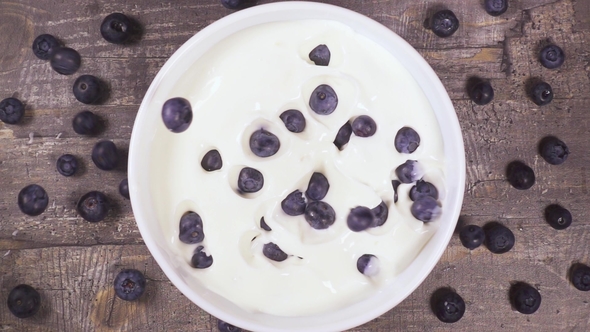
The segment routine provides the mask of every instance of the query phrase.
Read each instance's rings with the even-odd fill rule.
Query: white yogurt
[[[422,90],[408,72],[393,56],[378,45],[344,25],[333,21],[306,20],[265,24],[246,29],[217,44],[193,64],[175,84],[173,94],[155,102],[161,105],[170,97],[185,97],[192,104],[194,118],[188,130],[179,134],[169,132],[162,123],[154,135],[151,170],[155,207],[165,235],[178,258],[176,265],[184,266],[187,283],[200,283],[246,310],[284,316],[310,315],[343,307],[370,296],[386,285],[396,282],[396,277],[415,257],[436,230],[437,222],[426,224],[411,217],[408,193],[412,185],[403,183],[398,189],[399,201],[394,203],[391,181],[396,167],[409,159],[418,160],[425,173],[424,179],[433,183],[439,191],[439,200],[445,200],[442,138],[435,116]],[[324,200],[336,210],[336,222],[326,230],[316,230],[310,227],[303,216],[290,217],[281,210],[280,202],[295,189],[305,192],[310,176],[316,171],[325,174],[331,186]],[[206,269],[193,269],[189,262],[196,245],[183,244],[178,238],[179,218],[187,211],[197,212],[203,219],[205,238],[202,244],[213,258],[213,265]],[[347,229],[346,218],[351,208],[358,206],[376,207],[382,200],[389,206],[389,215],[385,225],[357,233]],[[377,134],[368,138],[352,136],[347,146],[340,152],[332,143],[340,127],[347,121],[363,114],[370,115],[377,123]],[[251,132],[262,127],[279,137],[282,146],[275,156],[260,159],[249,150],[248,142]],[[340,98],[338,106],[332,115],[316,115],[308,106],[310,93],[320,84],[329,84]],[[247,197],[235,193],[237,175],[244,165],[261,171],[265,180],[263,189]],[[420,147],[411,155],[398,153],[393,145],[397,130],[405,126],[413,127],[421,137]],[[288,131],[279,118],[280,113],[293,108],[304,113],[307,125],[303,133],[296,134]],[[199,166],[202,156],[213,147],[220,152],[223,162],[222,170],[207,173]],[[308,58],[309,52],[319,44],[326,44],[331,52],[330,66],[315,66]],[[271,241],[290,256],[282,263],[271,261],[262,254],[262,246]],[[364,253],[377,256],[368,276],[358,273],[356,262]],[[262,216],[273,231],[265,231],[258,225]]]

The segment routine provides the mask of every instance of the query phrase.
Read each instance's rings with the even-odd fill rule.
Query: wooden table
[[[0,99],[15,95],[26,103],[26,114],[22,125],[0,125],[0,329],[20,331],[217,331],[216,319],[193,304],[172,285],[151,256],[138,232],[129,201],[119,196],[117,188],[127,171],[99,171],[90,160],[90,152],[97,139],[111,139],[126,151],[139,103],[155,75],[172,53],[200,29],[233,12],[221,6],[218,0],[189,0],[159,1],[1,0],[0,5]],[[497,220],[511,228],[516,236],[516,246],[506,254],[496,256],[483,247],[469,252],[454,235],[443,257],[424,283],[408,298],[385,315],[350,331],[590,331],[590,294],[576,290],[567,280],[567,271],[573,262],[590,263],[589,179],[590,173],[590,52],[590,0],[529,0],[511,1],[509,10],[499,18],[486,15],[480,0],[415,1],[411,0],[332,0],[327,2],[348,8],[374,18],[407,40],[424,56],[442,80],[452,99],[463,130],[467,167],[467,179],[461,222],[481,225]],[[41,33],[50,33],[81,53],[83,62],[78,74],[89,73],[103,78],[110,85],[110,96],[103,105],[88,107],[76,101],[70,90],[76,76],[57,75],[46,62],[37,59],[30,50],[33,39]],[[142,23],[145,33],[139,43],[128,47],[109,44],[100,37],[99,28],[102,19],[111,12],[124,12]],[[440,323],[428,307],[431,292],[443,286],[453,287],[468,304],[464,317],[455,324]],[[42,310],[32,318],[20,320],[10,314],[5,300],[11,288],[20,283],[31,284],[42,293]],[[147,294],[136,304],[115,299],[112,280],[121,268],[138,268],[148,277]],[[75,212],[76,199],[89,190],[102,190],[114,200],[115,210],[104,222],[88,223]],[[544,298],[540,310],[531,316],[513,312],[508,301],[508,289],[512,281],[525,281],[537,287]],[[442,40],[422,26],[427,14],[442,3],[457,14],[462,25],[454,36]],[[34,218],[22,214],[17,205],[17,193],[31,182],[44,186],[51,200],[45,213]],[[565,165],[551,166],[537,154],[537,142],[547,134],[557,135],[569,145],[571,154]],[[71,117],[85,108],[96,112],[108,122],[106,131],[97,138],[82,137],[72,132]],[[538,181],[530,190],[516,191],[505,180],[504,169],[508,162],[518,159],[530,164]],[[479,107],[469,100],[464,89],[468,78],[475,76],[490,79],[497,95],[491,104]],[[556,98],[549,106],[537,107],[524,95],[527,80],[539,77],[552,84]],[[544,69],[537,60],[538,48],[549,39],[564,48],[568,59],[559,70]],[[543,219],[544,208],[551,203],[559,203],[571,210],[575,221],[567,230],[555,231]],[[82,162],[82,174],[68,179],[56,173],[55,160],[64,153],[74,153]]]

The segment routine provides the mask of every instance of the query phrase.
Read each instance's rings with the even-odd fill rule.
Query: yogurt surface
[[[194,116],[191,126],[183,133],[171,133],[162,123],[155,131],[150,165],[151,185],[155,207],[163,232],[177,258],[175,265],[184,266],[186,283],[199,283],[246,310],[284,316],[312,315],[349,305],[372,295],[396,280],[396,276],[413,260],[436,230],[437,220],[425,224],[411,216],[409,191],[413,184],[401,184],[398,189],[399,200],[395,203],[391,181],[396,179],[395,168],[407,160],[417,160],[425,174],[423,178],[438,187],[439,201],[445,199],[443,144],[438,123],[425,95],[411,75],[394,57],[380,46],[341,23],[322,20],[300,20],[265,24],[245,29],[223,40],[194,62],[174,85],[171,95],[154,98],[154,111],[159,111],[167,98],[182,97],[190,101]],[[303,193],[313,172],[322,172],[331,185],[324,200],[336,211],[336,221],[327,230],[312,229],[303,216],[290,217],[281,210],[281,201],[296,188]],[[202,217],[205,236],[202,244],[214,263],[207,269],[193,269],[189,263],[196,246],[179,242],[179,219],[187,211],[194,211]],[[357,206],[376,207],[382,201],[388,205],[389,215],[385,225],[354,233],[346,225],[349,210]],[[340,152],[333,143],[340,126],[360,115],[369,115],[378,124],[375,136],[365,138],[352,135],[348,144]],[[310,93],[320,84],[331,85],[340,99],[336,110],[331,115],[318,115],[309,108]],[[248,145],[250,135],[261,127],[279,137],[281,147],[273,157],[261,158],[254,155]],[[259,192],[246,195],[237,192],[237,175],[245,165],[259,170],[264,175],[264,186]],[[419,148],[411,154],[398,153],[394,146],[394,135],[405,125],[419,132],[421,140]],[[306,117],[306,129],[300,133],[289,132],[278,116],[287,109],[298,109]],[[202,157],[211,149],[218,149],[224,164],[220,171],[206,172],[200,165]],[[309,58],[308,53],[319,44],[327,45],[331,53],[330,66],[316,66]],[[271,261],[261,253],[263,245],[271,241],[290,256],[283,262]],[[375,255],[369,277],[357,271],[357,259],[365,254]],[[260,227],[261,216],[272,230],[267,232]]]

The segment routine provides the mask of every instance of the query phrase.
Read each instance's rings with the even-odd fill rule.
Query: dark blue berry
[[[534,185],[535,181],[535,176],[534,172],[530,167],[523,163],[519,161],[513,161],[507,166],[506,173],[507,179],[512,186],[517,189],[521,190],[525,190],[530,188]]]
[[[94,76],[90,75],[81,75],[75,80],[73,87],[73,93],[76,99],[81,102],[85,104],[93,104],[100,100],[101,96],[101,84],[98,78]]]
[[[64,154],[57,159],[56,166],[58,172],[62,175],[67,177],[75,174],[78,168],[78,164],[77,160],[74,155],[68,154]]]
[[[23,103],[19,99],[10,97],[10,98],[3,99],[0,103],[0,120],[7,124],[15,124],[19,122],[23,117],[25,112]]]
[[[247,6],[249,1],[248,1],[246,0],[221,0],[222,5],[227,8],[230,9],[241,9]],[[252,1],[250,1],[250,2],[254,2]]]
[[[397,203],[398,199],[398,193],[397,191],[400,184],[401,186],[401,182],[398,180],[392,180],[392,185],[394,192],[394,203]]]
[[[399,180],[403,183],[411,183],[418,180],[421,176],[421,175],[417,161],[413,160],[408,160],[396,168],[395,172]]]
[[[191,259],[191,263],[193,268],[202,269],[210,267],[213,263],[213,257],[209,255],[205,254],[207,253],[202,250],[204,250],[204,246],[198,245]]]
[[[139,271],[135,269],[122,269],[115,278],[114,283],[115,294],[121,299],[127,301],[134,301],[140,298],[144,292],[146,284],[146,280],[143,274]]]
[[[111,43],[118,44],[123,44],[131,40],[137,29],[134,22],[125,15],[121,13],[113,13],[106,16],[101,23],[100,32],[103,38],[107,41]]]
[[[486,81],[480,81],[473,86],[469,91],[469,96],[473,102],[479,105],[485,105],[492,101],[494,97],[494,91],[490,83]]]
[[[218,328],[219,332],[241,332],[242,330],[241,328],[234,326],[221,320],[218,320]]]
[[[453,323],[459,321],[463,316],[465,312],[465,303],[461,296],[455,292],[448,289],[440,289],[435,292],[431,300],[432,305],[432,309],[438,319],[443,322],[448,323]]]
[[[265,221],[264,217],[261,217],[260,222],[260,226],[263,230],[268,231],[272,231],[272,230]]]
[[[223,164],[222,159],[220,153],[216,150],[214,149],[207,152],[202,159],[201,164],[202,168],[207,171],[209,172],[221,169]]]
[[[329,48],[325,45],[321,44],[317,46],[309,53],[309,59],[314,62],[315,65],[322,66],[328,66],[330,61],[331,55]]]
[[[279,116],[285,125],[286,128],[291,132],[296,133],[300,133],[305,129],[306,125],[306,121],[303,115],[299,110],[291,109],[284,112]]]
[[[541,302],[541,296],[537,289],[528,284],[521,282],[519,282],[511,286],[510,291],[510,298],[512,306],[519,312],[523,314],[531,314],[537,311],[540,306]]]
[[[570,280],[575,288],[581,291],[590,291],[590,267],[580,263],[578,263],[573,265],[570,269]]]
[[[545,67],[549,69],[554,69],[559,67],[563,64],[565,59],[565,55],[562,49],[558,46],[553,44],[547,46],[542,49],[539,56],[541,64]]]
[[[281,250],[279,246],[274,243],[270,242],[263,245],[263,254],[268,258],[274,261],[280,262],[285,260],[289,257],[288,256],[285,252]]]
[[[377,227],[381,226],[385,223],[388,218],[388,210],[389,212],[387,205],[382,201],[379,205],[372,209],[371,209],[374,215],[374,221],[371,227]]]
[[[492,16],[498,16],[504,13],[508,8],[508,0],[485,0],[484,5],[486,12]]]
[[[370,117],[366,115],[361,115],[354,119],[352,123],[352,130],[355,135],[359,137],[370,137],[374,135],[377,129],[377,126],[374,120]]]
[[[25,187],[19,192],[18,197],[18,205],[21,211],[26,214],[30,216],[35,216],[39,215],[44,212],[48,204],[48,196],[44,188],[36,184],[32,184]]]
[[[531,98],[534,103],[539,106],[543,106],[549,104],[553,99],[553,92],[551,87],[548,83],[544,82],[540,82],[533,86],[531,94]]]
[[[489,226],[484,228],[485,235],[485,239],[484,241],[487,248],[493,253],[500,254],[505,253],[512,249],[515,242],[515,238],[513,232],[508,228],[498,223],[494,223]]]
[[[128,180],[129,179],[125,178],[119,183],[119,187],[118,187],[120,195],[127,199],[130,199],[129,188],[128,184]]]
[[[561,206],[556,204],[553,204],[546,207],[545,212],[545,218],[548,223],[552,227],[557,230],[562,230],[570,226],[572,222],[572,216],[569,210],[566,209]]]
[[[302,193],[298,190],[296,190],[287,195],[287,196],[281,203],[281,207],[284,212],[288,215],[292,216],[296,216],[301,215],[305,213],[306,203]]]
[[[162,108],[162,118],[165,126],[171,131],[175,133],[180,133],[184,131],[189,127],[191,123],[193,118],[193,114],[192,109],[190,102],[186,99],[180,97],[176,97],[167,100],[164,104]]]
[[[328,85],[322,84],[315,88],[310,97],[309,101],[309,105],[312,110],[316,113],[320,115],[328,115],[334,112],[338,104],[338,98],[335,91]]]
[[[430,196],[425,196],[421,198],[414,201],[411,206],[410,210],[413,216],[417,219],[424,222],[429,222],[438,217],[441,213],[441,209],[436,200]]]
[[[348,143],[352,134],[352,126],[350,122],[346,122],[339,130],[337,134],[333,143],[334,143],[336,147],[340,150],[342,150],[344,146]]]
[[[413,201],[420,199],[426,196],[430,196],[436,200],[438,199],[438,191],[435,186],[431,183],[422,180],[418,180],[414,186],[410,189],[409,198]]]
[[[51,52],[56,49],[60,47],[60,43],[54,36],[47,34],[43,34],[36,37],[33,42],[32,47],[33,52],[36,57],[42,60],[49,60],[51,56]]]
[[[119,157],[116,145],[111,141],[104,140],[96,143],[92,151],[92,159],[94,163],[99,169],[104,170],[111,170],[117,167],[119,161]]]
[[[451,10],[442,10],[437,12],[432,16],[430,25],[432,30],[437,36],[445,38],[450,36],[456,32],[459,27],[459,21],[455,15]]]
[[[409,154],[414,152],[418,148],[420,144],[420,137],[417,132],[413,129],[409,127],[402,127],[397,133],[394,142],[395,147],[398,152],[403,153]]]
[[[463,227],[459,234],[460,240],[463,246],[471,250],[473,250],[477,248],[484,242],[485,236],[484,230],[480,227],[476,225],[468,225]]]
[[[377,263],[377,257],[371,254],[363,254],[357,261],[357,270],[361,273],[368,276],[372,276],[376,274],[378,271],[378,266],[372,266],[370,265]]]
[[[188,244],[195,244],[203,241],[205,236],[203,229],[203,223],[201,218],[196,212],[189,211],[182,216],[180,220],[179,227],[179,238],[181,242]]]
[[[277,136],[268,131],[264,129],[260,129],[251,134],[249,141],[249,145],[251,150],[256,156],[261,157],[269,157],[277,153],[280,147],[280,142]]]
[[[73,118],[72,122],[72,126],[74,130],[77,134],[84,135],[96,135],[101,131],[102,127],[101,121],[99,117],[91,111],[86,110],[80,112]]]
[[[374,213],[371,209],[362,206],[358,206],[350,210],[347,220],[347,224],[350,229],[355,232],[359,232],[365,230],[373,225],[375,217]]]
[[[87,193],[81,197],[77,204],[77,211],[81,217],[87,221],[92,222],[98,222],[103,220],[107,215],[109,211],[110,207],[110,203],[106,195],[100,192],[96,191],[92,191]]]
[[[75,50],[71,48],[65,47],[61,47],[52,51],[51,55],[50,64],[53,69],[60,74],[65,75],[71,75],[75,73],[79,68],[81,64],[81,58],[79,53]]]
[[[27,318],[36,314],[39,310],[41,306],[41,298],[39,292],[34,288],[29,285],[22,284],[13,288],[8,295],[7,305],[11,313],[18,318]]]
[[[321,201],[314,201],[306,205],[305,211],[305,219],[312,228],[317,229],[326,229],[334,224],[336,216],[334,210],[328,203]]]
[[[238,188],[241,192],[246,193],[253,193],[258,191],[263,188],[264,182],[264,178],[261,172],[253,168],[249,167],[244,167],[240,172],[238,178]]]
[[[559,165],[566,161],[569,154],[569,150],[566,144],[562,141],[557,138],[552,136],[549,136],[542,139],[539,145],[539,152],[543,159],[549,163],[553,165]]]
[[[328,180],[323,174],[318,172],[314,172],[311,177],[305,194],[308,199],[313,200],[319,200],[323,199],[326,195],[328,191],[330,186]]]

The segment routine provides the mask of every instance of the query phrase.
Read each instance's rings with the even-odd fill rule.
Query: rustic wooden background
[[[137,110],[147,88],[168,57],[196,32],[233,11],[223,8],[218,0],[129,0],[125,1],[37,0],[0,0],[0,99],[15,95],[26,103],[26,113],[23,125],[0,125],[0,331],[217,331],[216,320],[193,304],[168,281],[141,240],[128,201],[119,196],[116,186],[126,176],[125,169],[109,172],[99,171],[90,161],[90,149],[99,138],[111,139],[126,150]],[[493,255],[483,247],[471,252],[462,247],[455,235],[442,259],[422,285],[407,299],[383,316],[350,331],[590,331],[590,294],[573,289],[566,276],[572,262],[590,263],[589,181],[590,177],[590,0],[511,0],[509,10],[497,19],[485,13],[482,0],[332,0],[326,1],[364,14],[382,23],[411,43],[428,61],[444,83],[454,103],[463,131],[467,164],[467,179],[461,222],[480,224],[498,220],[513,229],[517,245],[508,254]],[[75,76],[60,76],[45,62],[35,58],[30,48],[34,37],[43,33],[50,33],[81,53],[83,61],[79,74],[95,74],[110,84],[110,96],[103,105],[88,107],[77,102],[70,91]],[[124,12],[142,23],[145,32],[140,42],[131,46],[117,46],[103,41],[98,30],[103,17],[112,12]],[[429,309],[430,293],[442,286],[454,287],[467,303],[466,315],[456,324],[440,323]],[[43,306],[38,315],[21,321],[10,314],[5,299],[12,286],[26,282],[41,291]],[[127,303],[115,298],[111,280],[123,266],[141,269],[148,279],[147,294],[137,303]],[[75,201],[90,189],[105,191],[117,205],[106,221],[92,224],[82,220],[75,212]],[[511,310],[507,296],[510,282],[518,280],[536,285],[544,298],[540,310],[532,315],[523,315]],[[30,183],[40,184],[49,192],[49,208],[37,218],[23,215],[16,204],[19,190]],[[455,11],[462,25],[454,36],[440,39],[422,27],[428,13],[441,6]],[[105,132],[98,138],[79,137],[70,127],[73,115],[84,108],[97,112],[109,123]],[[537,142],[548,133],[559,137],[567,143],[572,153],[565,164],[552,167],[536,154]],[[517,158],[533,166],[538,181],[529,191],[516,191],[504,179],[504,165]],[[492,80],[496,95],[493,103],[478,107],[467,98],[464,85],[473,75]],[[556,99],[548,106],[538,107],[525,97],[525,83],[531,78],[541,78],[552,84]],[[575,219],[571,227],[560,232],[550,228],[543,219],[544,206],[557,202],[570,209]],[[563,68],[548,71],[538,63],[536,53],[548,39],[564,48],[567,58]],[[73,153],[83,162],[83,173],[70,179],[59,175],[53,165],[62,153]]]

